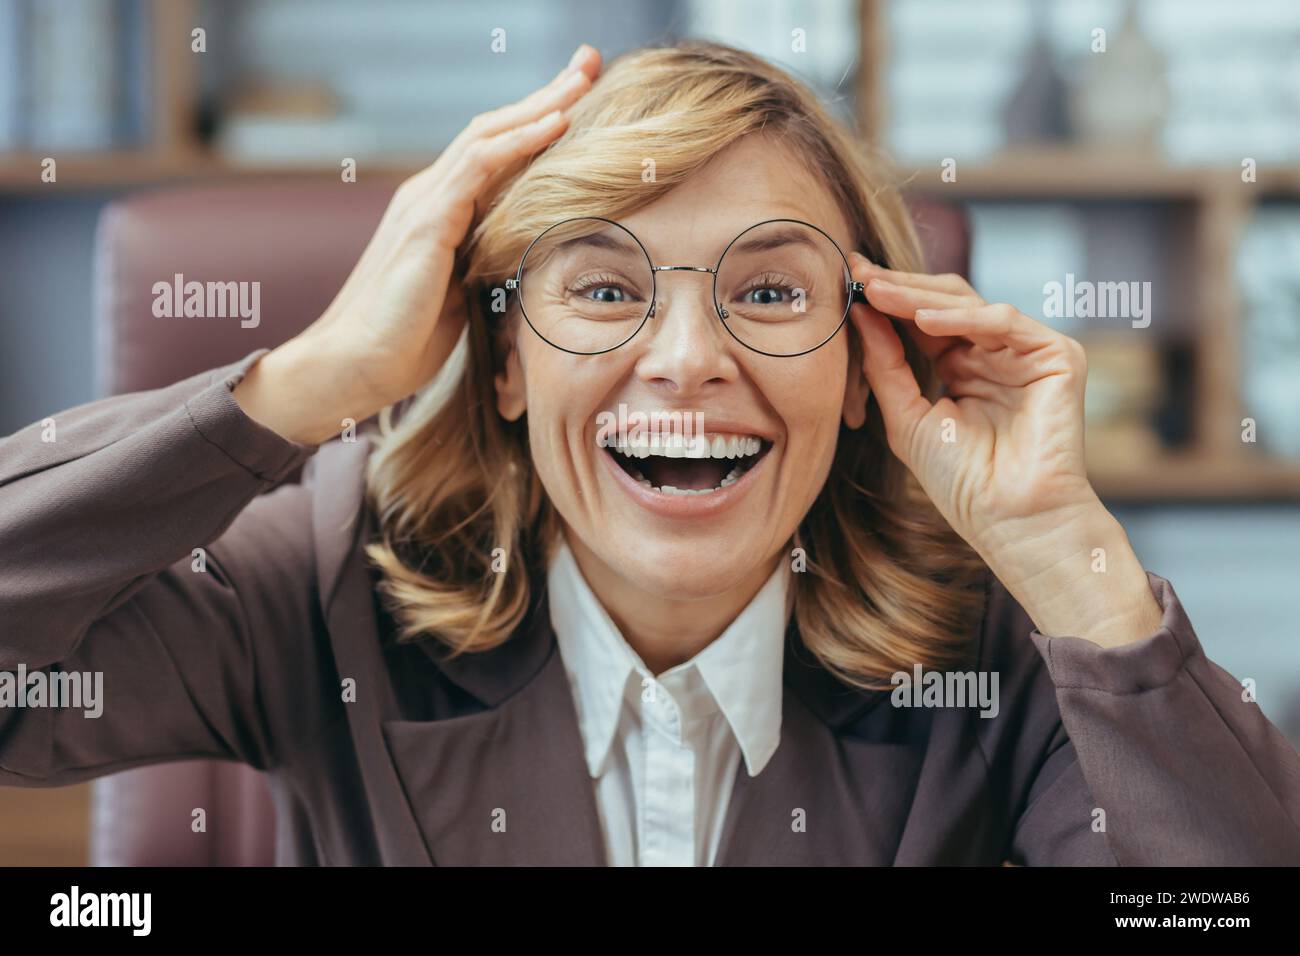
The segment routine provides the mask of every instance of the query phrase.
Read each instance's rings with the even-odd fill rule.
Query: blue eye
[[[634,287],[620,277],[608,272],[585,276],[572,283],[567,293],[589,303],[601,305],[614,305],[639,301]]]
[[[626,301],[626,297],[623,289],[614,286],[604,285],[589,290],[589,297],[598,302],[614,303]]]
[[[771,305],[780,304],[784,299],[784,291],[778,288],[769,286],[752,289],[746,295],[746,299],[754,304],[761,305]]]

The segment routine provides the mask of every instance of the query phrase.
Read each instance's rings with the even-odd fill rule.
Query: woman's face
[[[769,357],[745,348],[723,327],[713,306],[711,275],[679,271],[657,273],[656,311],[630,341],[603,355],[574,355],[550,346],[521,321],[515,332],[515,348],[497,379],[499,409],[509,419],[527,412],[532,460],[581,563],[600,562],[598,573],[665,600],[713,598],[734,589],[753,589],[766,577],[827,478],[846,401],[860,410],[866,395],[859,371],[849,372],[848,324],[821,348],[797,357]],[[778,141],[751,135],[655,202],[619,220],[641,242],[655,265],[715,265],[727,244],[746,228],[768,219],[793,218],[821,227],[847,253],[851,249],[848,223],[827,190]],[[712,449],[717,439],[756,439],[761,452],[746,459],[631,458],[603,446],[605,413],[617,418],[622,404],[626,416],[681,413],[671,421],[701,421]],[[656,490],[647,483],[684,488],[717,487],[727,475],[733,479],[717,490],[685,495]],[[732,468],[749,466],[737,479]]]

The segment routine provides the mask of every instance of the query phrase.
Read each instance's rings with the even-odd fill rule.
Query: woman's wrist
[[[1001,542],[983,555],[990,568],[1029,615],[1041,633],[1048,636],[1078,636],[1107,647],[1119,646],[1143,639],[1160,628],[1163,614],[1152,592],[1147,575],[1118,520],[1098,500],[1063,514],[1045,515],[1038,520],[1019,523],[1018,529],[1002,529],[996,536]]]
[[[274,349],[252,365],[234,391],[234,398],[246,415],[287,440],[306,445],[319,445],[343,431],[348,421],[359,422],[383,408],[364,395],[345,361],[330,360],[312,341],[299,336]]]

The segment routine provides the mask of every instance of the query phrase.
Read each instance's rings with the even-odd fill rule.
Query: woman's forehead
[[[675,188],[648,205],[619,219],[644,245],[658,263],[688,255],[705,262],[715,258],[730,241],[751,225],[771,219],[794,219],[808,222],[826,231],[846,253],[853,247],[847,217],[838,207],[829,181],[814,175],[790,150],[772,137],[749,136],[728,148]]]

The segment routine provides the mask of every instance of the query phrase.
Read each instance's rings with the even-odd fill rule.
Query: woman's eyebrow
[[[781,230],[770,231],[739,241],[732,246],[732,251],[741,252],[759,252],[766,251],[786,245],[796,243],[816,247],[815,241],[806,229],[795,227],[789,227]]]
[[[627,252],[633,250],[632,246],[626,241],[619,237],[601,233],[591,233],[564,240],[557,245],[556,250],[567,250],[571,248],[582,246],[592,246],[598,248]]]

